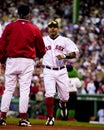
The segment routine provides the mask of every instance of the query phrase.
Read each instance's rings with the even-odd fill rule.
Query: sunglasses
[[[57,27],[58,27],[58,23],[56,21],[52,21],[48,23],[48,27],[54,27],[52,26]]]

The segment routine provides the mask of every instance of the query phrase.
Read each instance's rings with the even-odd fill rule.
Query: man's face
[[[48,27],[48,31],[50,36],[57,36],[58,32],[59,32],[59,28],[54,26],[50,27]]]

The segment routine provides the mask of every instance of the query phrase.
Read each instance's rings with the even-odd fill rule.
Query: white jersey
[[[45,45],[46,49],[46,53],[43,58],[43,65],[46,65],[52,67],[59,67],[64,66],[64,59],[60,60],[58,60],[56,56],[60,54],[68,54],[72,52],[77,52],[75,53],[79,52],[78,48],[77,47],[73,41],[72,41],[68,38],[61,36],[59,36],[55,39],[54,40],[52,39],[48,36],[44,36],[43,38]]]
[[[78,88],[81,88],[81,82],[79,78],[77,77],[72,77],[74,78],[69,78],[69,92],[77,92]]]

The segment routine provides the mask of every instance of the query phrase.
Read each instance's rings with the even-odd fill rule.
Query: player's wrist
[[[65,56],[64,55],[65,59],[71,59],[72,57],[70,55],[64,54]]]

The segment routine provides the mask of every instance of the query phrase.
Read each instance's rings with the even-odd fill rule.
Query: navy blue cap
[[[48,23],[48,27],[57,27],[58,29],[58,22],[56,21],[52,21]]]

